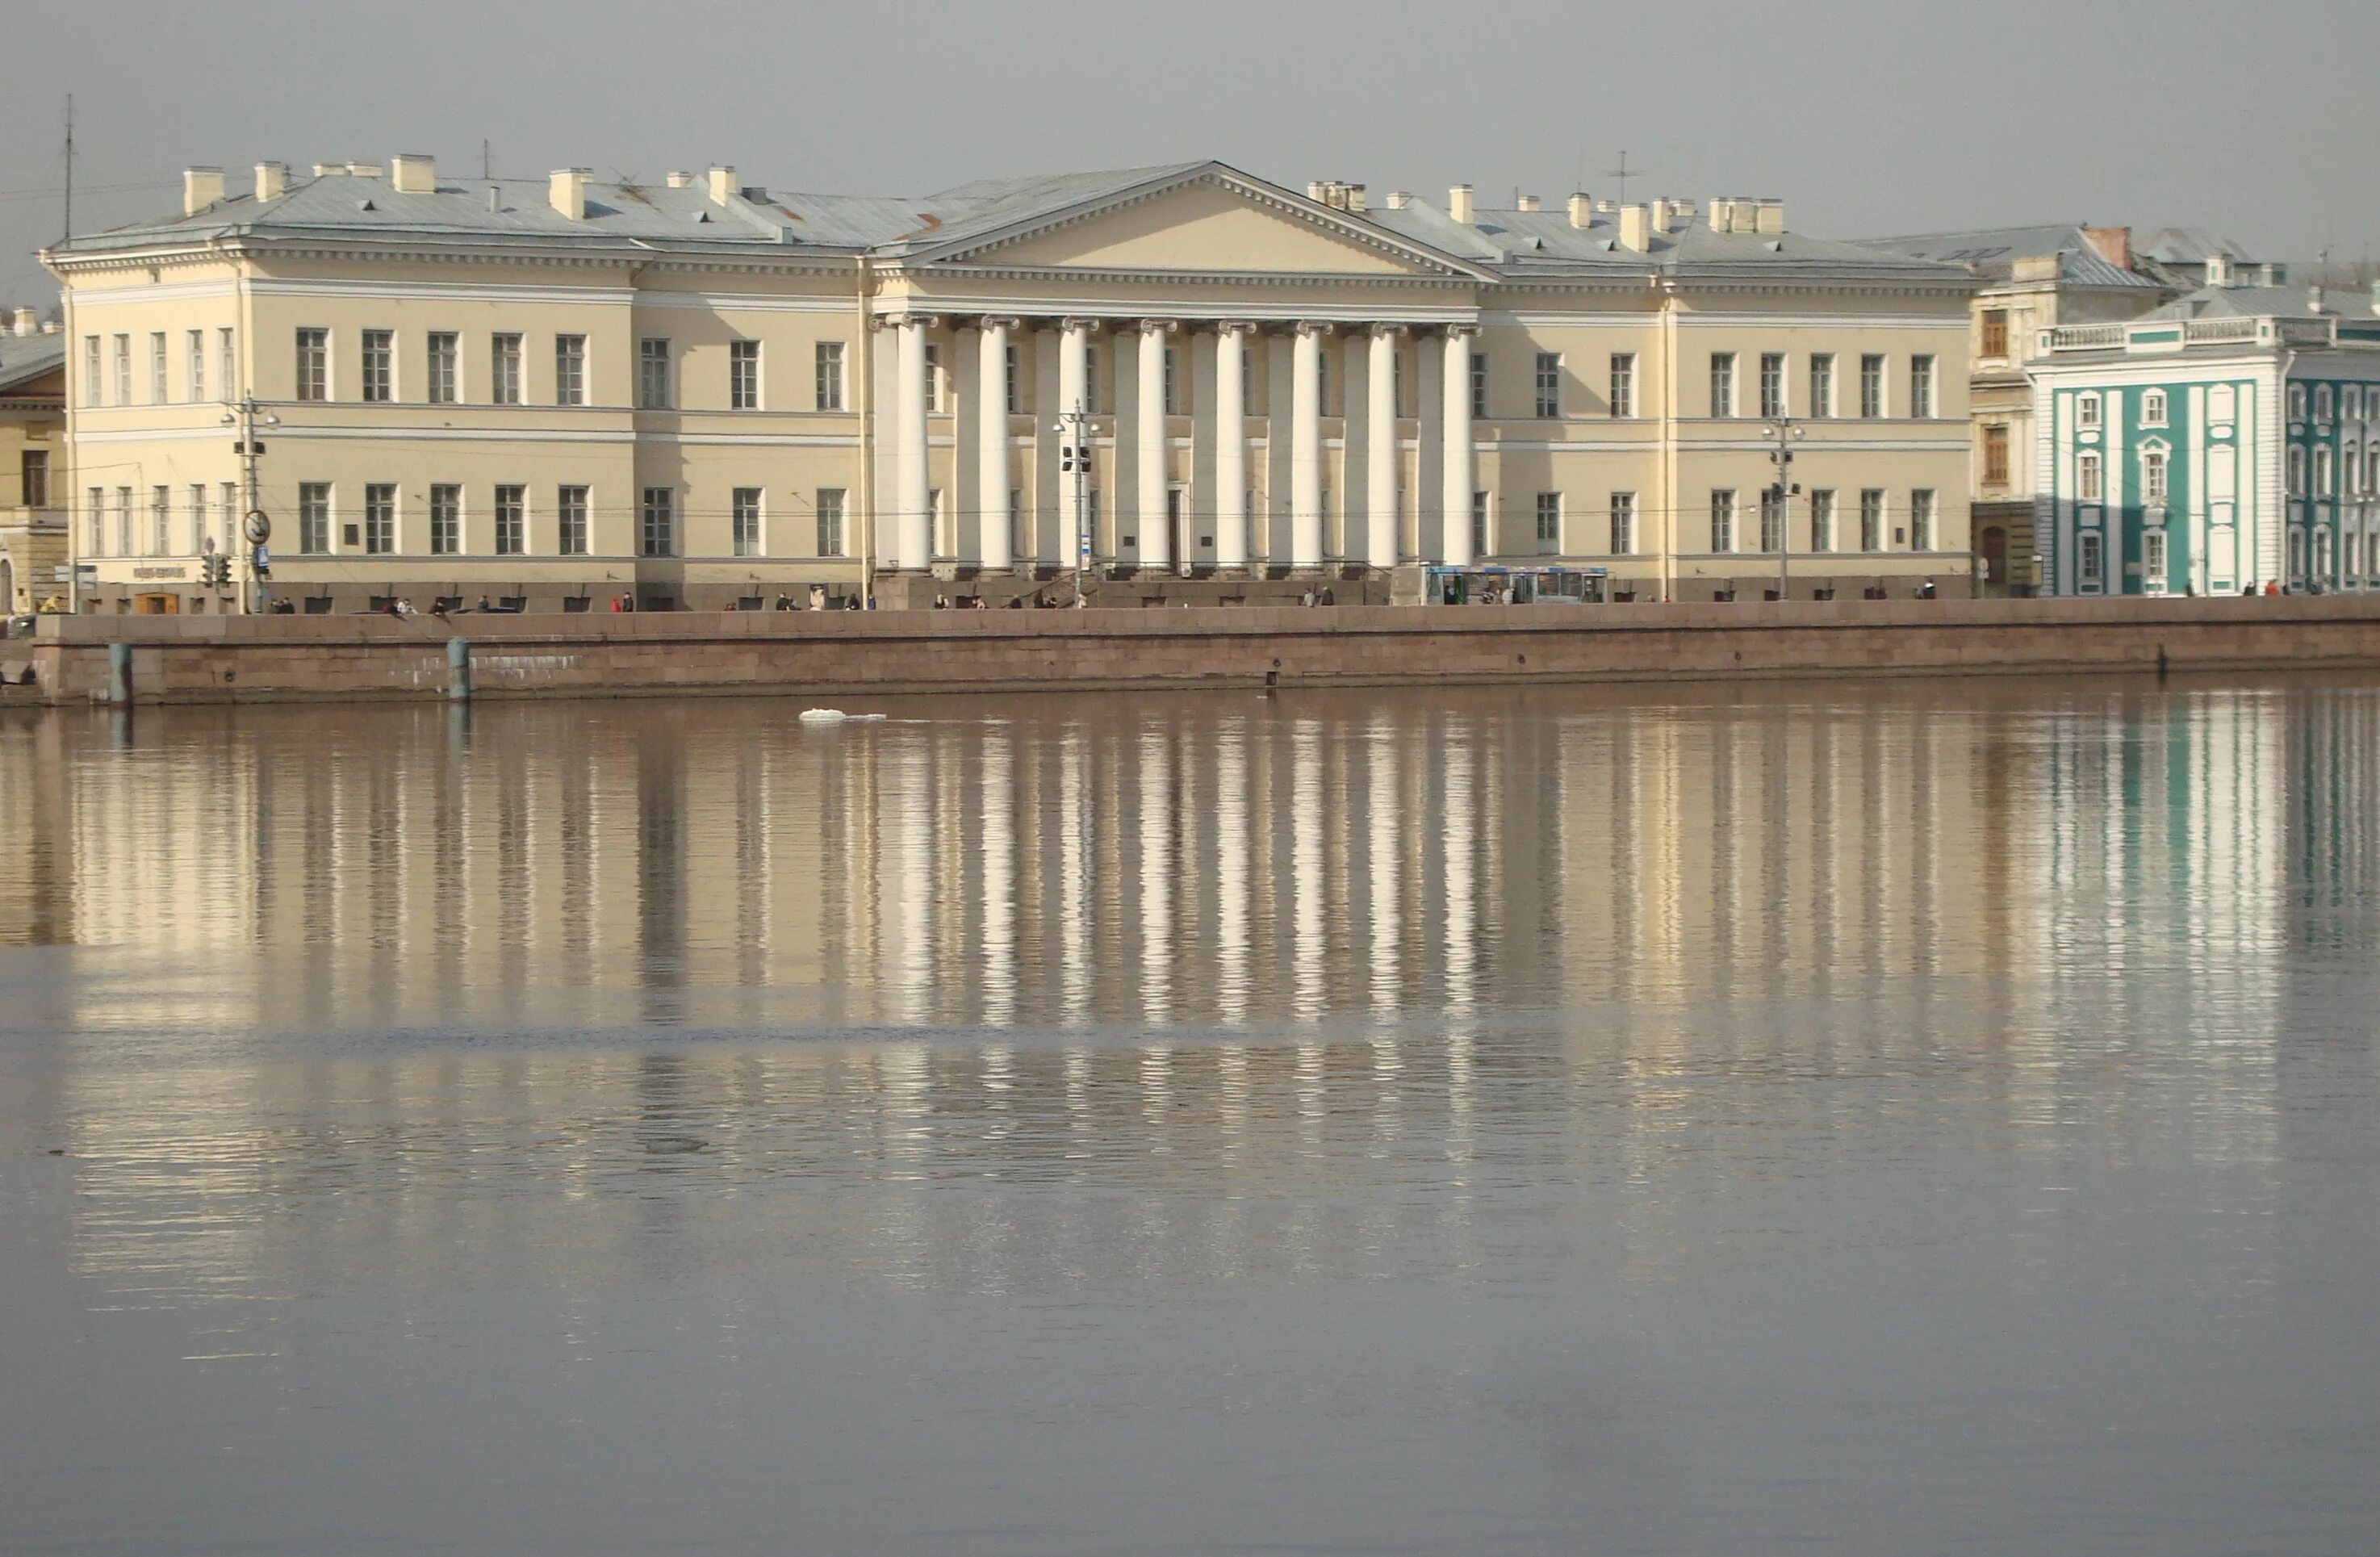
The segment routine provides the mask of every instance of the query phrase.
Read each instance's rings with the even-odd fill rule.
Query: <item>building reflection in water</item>
[[[104,1183],[82,1247],[118,1278],[191,1259],[222,1275],[273,1269],[263,1201],[214,1198],[167,1240],[131,1227],[200,1180],[269,1194],[356,1191],[370,1213],[309,1224],[317,1235],[413,1243],[431,1267],[506,1236],[501,1202],[407,1193],[525,1174],[575,1196],[694,1164],[730,1181],[860,1176],[917,1188],[873,1201],[866,1241],[892,1273],[956,1261],[988,1283],[1016,1255],[982,1203],[921,1192],[953,1174],[1203,1185],[1199,1227],[1148,1225],[1124,1240],[1147,1258],[1222,1260],[1250,1245],[1359,1265],[1384,1228],[1332,1222],[1311,1197],[1250,1204],[1234,1192],[1314,1182],[1344,1157],[1430,1161],[1449,1192],[1415,1208],[1465,1261],[1473,1178],[1493,1142],[1500,1174],[1572,1150],[1560,1130],[1513,1136],[1514,1120],[1592,1097],[1627,1177],[1649,1185],[1686,1170],[1663,1143],[1683,1111],[1754,1110],[1758,1077],[1822,1066],[1968,1064],[2008,1101],[1988,1127],[2009,1150],[2047,1151],[2076,1113],[2132,1106],[2100,1068],[2219,1031],[2230,1105],[2175,1124],[2200,1159],[2252,1171],[2277,1149],[2283,955],[2294,944],[2370,947],[2380,696],[2343,687],[2110,690],[1980,686],[1067,699],[904,702],[885,720],[808,728],[782,703],[490,705],[453,726],[443,710],[139,712],[120,742],[102,719],[57,713],[0,721],[0,777],[22,845],[0,853],[0,933],[76,950],[58,1020],[82,1045],[62,1107]],[[1663,1199],[1634,1209],[1633,1262],[1658,1264]],[[484,1222],[417,1225],[462,1204]]]

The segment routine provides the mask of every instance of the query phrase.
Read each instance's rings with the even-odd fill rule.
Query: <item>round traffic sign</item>
[[[270,540],[272,528],[268,516],[260,508],[249,512],[244,520],[243,532],[249,542],[254,545],[262,545]]]

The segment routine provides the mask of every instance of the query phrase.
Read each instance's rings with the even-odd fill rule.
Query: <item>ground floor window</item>
[[[1834,517],[1835,493],[1829,489],[1815,489],[1810,494],[1811,549],[1815,552],[1827,552],[1834,549]]]
[[[455,484],[436,484],[429,489],[428,509],[430,551],[433,554],[454,554],[459,552],[460,529],[461,487]]]
[[[1918,489],[1912,492],[1911,522],[1912,548],[1916,551],[1925,552],[1935,549],[1935,522],[1936,493],[1929,489]]]
[[[2102,586],[2104,576],[2103,537],[2098,531],[2085,531],[2078,536],[2077,563],[2078,587],[2086,590],[2096,590]]]
[[[1560,550],[1561,493],[1538,493],[1536,501],[1536,537],[1537,552],[1542,554],[1557,554]]]
[[[2302,529],[2293,528],[2289,531],[2287,546],[2287,564],[2288,582],[2293,585],[2301,581],[2304,576],[2306,562],[2306,548],[2305,534]]]
[[[1616,492],[1610,495],[1610,552],[1615,554],[1633,554],[1635,549],[1634,525],[1636,500],[1633,492]]]
[[[1884,511],[1884,493],[1877,489],[1864,489],[1860,498],[1860,551],[1874,552],[1882,550],[1882,536]]]
[[[365,549],[368,554],[387,554],[395,551],[395,485],[376,483],[365,487]]]
[[[1732,552],[1735,544],[1734,527],[1736,494],[1733,489],[1714,489],[1709,497],[1710,528],[1709,547],[1713,553]]]
[[[298,548],[301,554],[322,554],[329,552],[331,501],[330,483],[300,483],[298,490]]]
[[[1475,557],[1485,556],[1490,553],[1489,540],[1489,515],[1490,494],[1485,491],[1474,492],[1472,506],[1472,548]]]
[[[658,557],[674,554],[674,489],[664,487],[651,487],[643,490],[640,510],[639,551],[641,555]]]
[[[817,491],[815,502],[817,538],[817,554],[823,556],[844,555],[844,516],[846,489],[829,488]]]
[[[741,487],[732,490],[733,554],[741,557],[756,556],[761,553],[761,488]]]
[[[565,555],[585,555],[589,548],[589,488],[583,485],[564,485],[557,489],[557,552]]]
[[[2150,593],[2164,593],[2167,586],[2168,552],[2166,532],[2160,529],[2153,529],[2143,533],[2143,566],[2144,590]]]
[[[525,553],[526,507],[526,487],[522,485],[501,485],[495,488],[493,508],[495,553],[502,555],[517,555]]]
[[[1760,507],[1760,550],[1767,553],[1777,553],[1783,550],[1785,495],[1781,489],[1773,487],[1763,490]]]

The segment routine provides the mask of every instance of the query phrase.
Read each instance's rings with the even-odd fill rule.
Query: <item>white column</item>
[[[1400,513],[1397,498],[1398,448],[1395,384],[1396,340],[1402,326],[1375,324],[1370,332],[1367,379],[1366,469],[1369,520],[1366,556],[1370,567],[1384,570],[1393,568],[1398,561]]]
[[[1089,320],[1072,318],[1062,321],[1059,364],[1059,444],[1088,446],[1088,422],[1078,424],[1063,420],[1077,411],[1088,413],[1087,387]],[[1084,541],[1079,529],[1085,507],[1082,495],[1088,488],[1087,475],[1079,468],[1059,476],[1060,512],[1057,529],[1065,539],[1060,549],[1061,566],[1070,569],[1079,566]]]
[[[896,401],[894,418],[895,503],[892,563],[903,571],[924,572],[931,564],[931,524],[928,507],[929,487],[925,335],[932,321],[921,316],[907,316],[892,322],[896,334]]]
[[[1167,518],[1168,467],[1168,422],[1164,403],[1164,356],[1166,337],[1176,328],[1171,321],[1142,321],[1137,336],[1137,392],[1135,400],[1138,557],[1142,567],[1165,568],[1173,563]]]
[[[1318,569],[1322,566],[1324,529],[1321,492],[1322,464],[1319,380],[1320,337],[1330,326],[1321,322],[1301,322],[1294,329],[1292,371],[1292,567],[1300,570]]]
[[[1475,478],[1471,405],[1470,326],[1449,326],[1445,334],[1443,384],[1443,507],[1441,546],[1443,561],[1451,566],[1469,566],[1475,560],[1472,543],[1472,507]]]
[[[979,566],[983,571],[1006,570],[1014,564],[1012,517],[1009,506],[1011,423],[1008,410],[1006,361],[1010,331],[1019,322],[1014,319],[994,316],[983,319],[978,342],[978,505]]]
[[[1215,374],[1214,420],[1216,444],[1214,465],[1217,563],[1222,570],[1245,570],[1249,557],[1246,471],[1245,407],[1244,382],[1245,342],[1252,326],[1241,322],[1223,322],[1218,328]]]

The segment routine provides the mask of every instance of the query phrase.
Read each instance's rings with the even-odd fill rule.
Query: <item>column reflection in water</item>
[[[1401,921],[1400,894],[1402,850],[1415,833],[1405,822],[1399,807],[1396,764],[1399,744],[1386,715],[1376,715],[1369,727],[1365,754],[1368,783],[1366,821],[1371,995],[1375,1007],[1385,1012],[1395,1009],[1399,1000]]]
[[[1060,804],[1057,826],[1061,861],[1058,885],[1062,968],[1062,1013],[1065,1021],[1078,1024],[1088,1019],[1090,990],[1089,943],[1092,886],[1088,880],[1086,833],[1089,819],[1089,774],[1091,760],[1089,742],[1080,726],[1069,725],[1058,745],[1061,768]]]
[[[1220,1015],[1226,1024],[1241,1023],[1247,1017],[1249,994],[1249,897],[1250,810],[1246,719],[1236,717],[1224,721],[1215,738],[1218,854],[1216,890],[1217,934],[1217,997]]]
[[[983,929],[983,1021],[993,1026],[1006,1025],[1016,1018],[1016,895],[1014,828],[1016,802],[1013,737],[1004,726],[992,726],[984,735],[981,765],[981,910]]]
[[[1292,835],[1290,887],[1293,930],[1291,995],[1293,1012],[1303,1020],[1318,1019],[1326,1003],[1324,981],[1323,832],[1324,822],[1320,723],[1303,717],[1293,722],[1291,735],[1292,781],[1289,821]]]
[[[1172,906],[1176,865],[1172,849],[1174,812],[1171,745],[1165,727],[1153,724],[1142,731],[1137,744],[1139,848],[1140,1006],[1145,1020],[1162,1024],[1172,1016],[1173,960],[1176,955]]]

